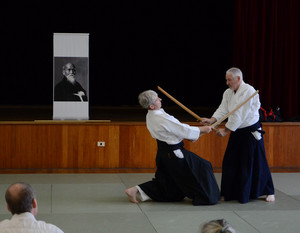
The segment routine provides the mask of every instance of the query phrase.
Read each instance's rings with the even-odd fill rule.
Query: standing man
[[[56,85],[54,89],[54,101],[79,101],[84,102],[82,101],[87,101],[87,96],[86,92],[80,84],[80,83],[76,81],[75,74],[76,76],[76,70],[75,65],[71,63],[68,63],[63,66],[63,70],[62,71],[63,77],[61,81],[57,84]]]
[[[155,201],[166,202],[181,201],[186,197],[192,199],[193,205],[206,205],[215,204],[219,201],[220,197],[219,189],[214,176],[212,167],[210,162],[185,149],[182,140],[187,139],[195,142],[199,137],[201,133],[208,133],[212,130],[210,126],[194,127],[182,123],[172,116],[166,113],[161,107],[161,101],[156,92],[149,90],[142,92],[139,96],[139,102],[142,107],[148,109],[146,120],[147,127],[152,137],[157,140],[158,149],[156,157],[156,161],[157,169],[154,178],[150,181],[127,189],[126,192],[131,202],[138,203],[137,194],[139,194],[141,201],[151,199]]]
[[[275,201],[273,182],[265,154],[264,141],[262,135],[261,124],[259,121],[259,113],[260,103],[259,96],[256,95],[231,115],[230,115],[224,129],[223,127],[216,130],[216,135],[224,137],[231,131],[230,136],[223,160],[221,186],[221,196],[223,196],[225,201],[233,200],[237,200],[241,203],[246,203],[251,199],[257,199],[259,196],[266,195],[266,201],[271,202]],[[231,111],[255,92],[254,88],[248,84],[244,83],[241,70],[233,67],[226,72],[226,83],[229,88],[224,92],[222,101],[219,107],[210,119],[204,118],[202,122],[205,125],[211,125]]]
[[[37,214],[38,210],[37,202],[34,191],[29,184],[19,182],[11,185],[6,192],[5,197],[7,204],[8,209],[13,215],[11,219],[0,222],[0,233],[14,232],[25,233],[29,233],[33,232],[40,233],[63,233],[63,231],[56,226],[42,221],[38,221],[34,218]]]

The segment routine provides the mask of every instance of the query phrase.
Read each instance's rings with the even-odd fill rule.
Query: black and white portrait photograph
[[[54,60],[54,101],[72,101],[76,102],[78,101],[84,102],[88,100],[88,58],[84,57],[55,57]]]

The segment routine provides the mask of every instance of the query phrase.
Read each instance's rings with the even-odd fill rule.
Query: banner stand
[[[53,120],[89,120],[89,34],[77,33],[54,33],[53,40]]]

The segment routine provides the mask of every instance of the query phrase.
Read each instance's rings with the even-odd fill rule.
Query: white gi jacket
[[[178,144],[180,142],[184,139],[188,139],[189,140],[194,141],[198,139],[200,135],[200,129],[197,127],[190,126],[186,124],[182,123],[172,116],[168,114],[162,109],[156,110],[148,110],[146,118],[147,127],[152,137],[161,141],[163,141],[170,145],[174,144]]]
[[[5,220],[1,222],[0,223],[0,233],[4,232],[7,233],[63,233],[63,231],[56,226],[52,224],[47,223],[43,221],[39,221],[35,219],[34,215],[28,212],[20,214],[14,214],[10,220]]]
[[[225,125],[229,130],[234,131],[237,129],[247,127],[253,125],[259,121],[259,109],[261,105],[258,94],[251,99],[231,115],[229,116],[226,124]],[[242,81],[242,82],[236,93],[229,88],[224,92],[222,101],[220,105],[213,115],[212,117],[217,118],[217,121],[231,111],[237,106],[248,98],[256,91],[251,85],[247,84]],[[260,140],[260,135],[257,131],[252,135],[254,135],[256,139]]]

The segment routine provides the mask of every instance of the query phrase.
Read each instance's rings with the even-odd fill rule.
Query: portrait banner
[[[89,120],[89,34],[77,33],[54,33],[53,40],[53,120]]]

